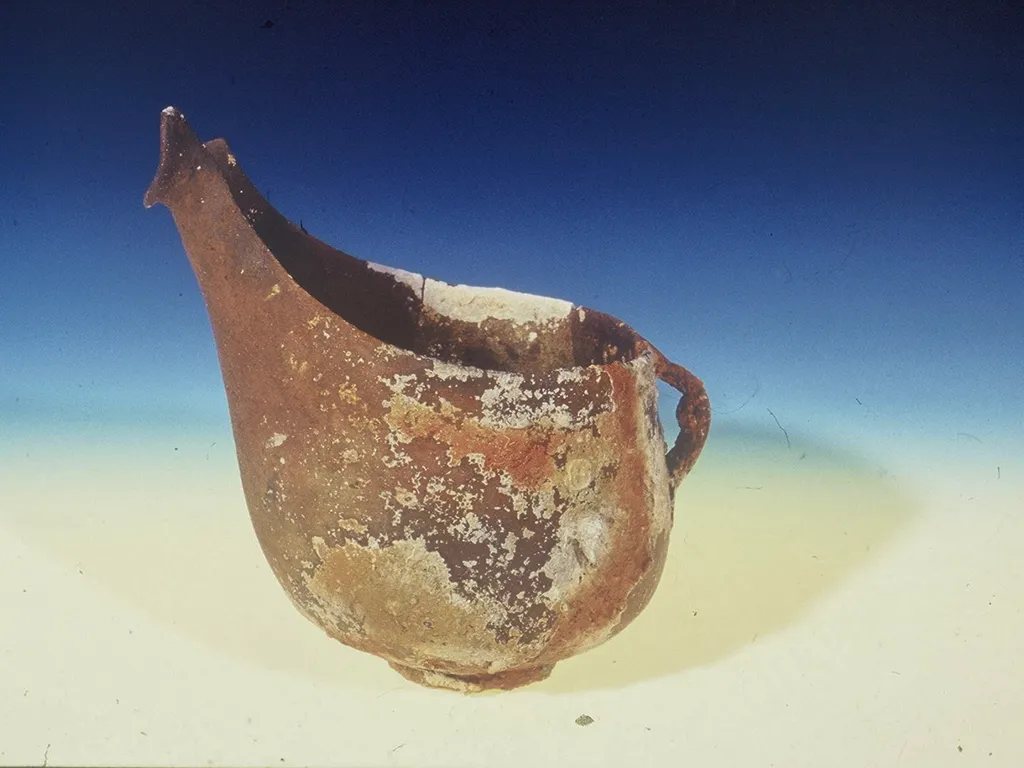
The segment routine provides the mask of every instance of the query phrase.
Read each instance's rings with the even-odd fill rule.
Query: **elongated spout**
[[[174,107],[170,106],[162,110],[160,132],[161,148],[159,166],[153,181],[147,190],[143,201],[146,209],[160,203],[170,206],[170,202],[175,192],[181,184],[186,183],[196,165],[201,163],[201,158],[205,151],[203,146],[187,123],[183,114]]]

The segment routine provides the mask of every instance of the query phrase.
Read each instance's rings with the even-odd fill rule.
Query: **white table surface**
[[[717,422],[706,452],[680,491],[670,561],[652,605],[625,631],[604,646],[558,665],[550,680],[510,693],[473,696],[417,688],[376,659],[331,641],[295,611],[268,570],[248,522],[228,429],[113,427],[90,423],[7,433],[0,456],[0,757],[1,764],[457,766],[598,765],[789,766],[1024,766],[1024,466],[1011,446],[951,433],[946,441],[918,441],[871,426],[805,435],[790,429],[791,447],[773,429],[724,419]]]

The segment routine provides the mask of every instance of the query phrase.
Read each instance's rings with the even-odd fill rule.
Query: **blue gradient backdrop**
[[[254,183],[282,213],[331,244],[357,256],[447,280],[557,296],[618,315],[707,382],[719,427],[746,422],[774,430],[773,414],[794,433],[820,427],[949,443],[1024,445],[1024,43],[1021,14],[1012,3],[734,3],[690,3],[429,3],[2,3],[0,11],[0,426],[40,433],[87,423],[121,423],[144,430],[160,424],[227,428],[226,405],[203,302],[167,209],[144,210],[141,200],[157,165],[159,110],[180,107],[202,139],[225,137]]]

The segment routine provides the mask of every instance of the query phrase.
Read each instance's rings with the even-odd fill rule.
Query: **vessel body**
[[[169,207],[203,293],[217,346],[246,501],[259,543],[274,574],[300,613],[344,644],[380,656],[418,683],[467,691],[516,687],[545,677],[556,662],[599,644],[626,626],[647,605],[660,577],[672,528],[674,491],[696,461],[707,435],[711,413],[702,383],[623,323],[608,315],[560,300],[497,289],[455,285],[355,258],[325,244],[285,219],[253,187],[224,141],[199,142],[177,109],[162,114],[160,166],[144,202]],[[667,454],[658,413],[658,378],[680,389],[679,438]]]

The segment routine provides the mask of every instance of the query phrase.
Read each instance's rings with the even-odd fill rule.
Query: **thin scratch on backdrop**
[[[771,409],[767,409],[769,414],[770,414],[779,428],[783,433],[787,444],[787,448],[791,451],[791,444],[789,436],[787,431],[781,424]]]
[[[760,384],[759,379],[754,375],[755,384],[755,388],[752,394],[750,394],[744,402],[739,406],[737,408],[725,411],[718,411],[718,415],[726,415],[735,413],[743,409],[750,401],[756,397],[760,390]]]
[[[839,264],[828,271],[827,275],[834,275],[844,270],[848,261],[857,248],[858,242],[856,237],[854,237],[848,250],[845,256]]]

